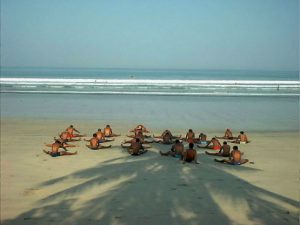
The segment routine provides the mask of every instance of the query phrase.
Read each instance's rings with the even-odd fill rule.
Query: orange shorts
[[[220,150],[221,148],[221,146],[213,146],[213,148],[211,149],[216,150]]]
[[[70,133],[68,133],[67,136],[68,139],[70,139],[74,137],[74,135]]]

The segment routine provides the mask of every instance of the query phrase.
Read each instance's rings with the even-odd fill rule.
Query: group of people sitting
[[[45,146],[50,147],[51,147],[51,151],[43,150],[45,153],[50,155],[53,157],[61,156],[66,155],[72,155],[77,154],[77,151],[72,153],[68,151],[67,147],[78,147],[75,145],[70,144],[67,142],[72,142],[81,141],[81,138],[87,136],[84,134],[80,134],[80,131],[76,129],[73,125],[70,125],[67,129],[59,134],[59,138],[54,137],[54,143],[52,144],[45,144]],[[88,139],[84,139],[84,141],[86,141],[90,143],[85,146],[92,150],[98,150],[104,148],[109,148],[112,146],[110,145],[107,146],[99,144],[106,142],[112,141],[115,139],[109,139],[106,137],[111,137],[120,136],[118,135],[113,133],[111,128],[110,125],[106,125],[106,126],[103,131],[103,133],[100,128],[96,133],[94,133],[92,138]],[[64,150],[59,150],[61,148]]]
[[[211,140],[207,141],[207,135],[201,132],[197,139],[192,129],[189,129],[185,137],[175,136],[169,130],[165,130],[160,136],[155,136],[145,135],[151,132],[143,125],[138,125],[133,130],[128,130],[134,134],[126,136],[132,138],[129,140],[125,140],[121,143],[121,147],[127,150],[130,155],[137,156],[146,153],[148,149],[152,147],[149,144],[154,142],[168,145],[172,144],[170,151],[164,153],[160,151],[161,156],[170,156],[181,159],[183,163],[188,162],[193,162],[198,163],[197,158],[197,152],[194,148],[195,144],[200,148],[204,148],[212,150],[217,150],[218,152],[213,152],[204,151],[208,155],[226,157],[230,159],[220,160],[215,159],[215,161],[228,164],[239,165],[249,161],[246,159],[242,159],[242,153],[239,151],[238,146],[233,146],[232,152],[229,143],[245,144],[250,142],[246,134],[242,130],[238,137],[233,137],[232,133],[230,129],[226,129],[224,136],[220,137],[213,137]],[[55,157],[65,155],[73,155],[78,153],[76,152],[69,152],[66,147],[76,147],[76,145],[69,144],[68,142],[80,141],[82,137],[87,135],[81,135],[79,131],[71,124],[67,129],[60,134],[58,139],[54,137],[55,142],[52,144],[45,144],[46,146],[51,147],[51,151],[44,150],[45,153]],[[107,124],[103,131],[99,128],[97,132],[94,133],[92,138],[83,140],[90,143],[85,146],[92,150],[96,150],[113,147],[111,145],[104,145],[102,143],[114,141],[114,138],[121,135],[113,133],[112,128]],[[218,139],[226,139],[229,141],[224,141],[222,146]],[[188,147],[186,150],[182,141],[188,142]],[[154,138],[151,140],[146,140],[149,138]],[[59,150],[61,148],[64,150]]]
[[[243,153],[239,151],[238,146],[233,146],[233,150],[231,152],[231,146],[225,140],[222,146],[218,139],[228,139],[230,143],[245,144],[250,142],[246,134],[242,130],[238,137],[233,137],[231,130],[227,128],[223,137],[214,137],[209,141],[207,141],[207,135],[201,132],[198,138],[195,137],[195,133],[190,128],[185,137],[186,138],[176,137],[175,142],[171,148],[171,150],[165,153],[160,152],[161,155],[167,156],[171,156],[182,159],[184,163],[186,161],[190,162],[195,161],[193,162],[197,163],[197,152],[194,148],[194,144],[197,144],[197,147],[202,148],[213,150],[217,150],[219,152],[211,152],[205,151],[206,154],[216,156],[227,157],[230,159],[217,160],[216,158],[215,161],[234,165],[241,165],[249,161],[246,159],[242,159],[242,155]],[[167,139],[163,137],[165,133],[166,134],[170,131],[166,130],[161,136],[159,136],[162,140],[156,142],[160,143],[169,144],[173,141],[169,137],[171,133],[169,133]],[[188,149],[185,150],[182,141],[186,141],[189,145]]]

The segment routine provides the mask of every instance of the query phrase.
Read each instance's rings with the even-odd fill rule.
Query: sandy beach
[[[239,146],[245,157],[255,163],[238,166],[223,165],[213,161],[214,157],[205,155],[203,150],[197,149],[200,164],[182,164],[178,159],[160,156],[159,151],[168,151],[170,146],[159,144],[153,144],[149,152],[139,157],[132,157],[119,147],[129,129],[138,124],[111,124],[115,133],[123,133],[112,144],[113,148],[90,152],[83,141],[76,143],[80,147],[69,149],[78,151],[79,155],[53,158],[43,153],[44,143],[51,143],[52,137],[72,123],[82,132],[90,136],[98,128],[104,128],[106,121],[84,121],[17,119],[1,118],[1,224],[22,224],[27,225],[56,224],[108,224],[119,225],[142,224],[169,224],[188,225],[205,224],[260,225],[264,224],[277,225],[298,225],[299,205],[299,174],[299,134],[295,132],[248,133],[252,143]],[[146,123],[152,133],[159,135],[162,131]],[[179,128],[173,133],[185,135],[187,128]],[[207,134],[209,138],[223,133],[216,131]],[[195,130],[197,136],[199,131]]]

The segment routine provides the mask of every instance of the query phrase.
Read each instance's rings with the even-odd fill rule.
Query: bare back
[[[231,131],[231,130],[227,129],[224,136],[227,138],[231,139],[232,137],[233,139],[233,135]]]
[[[131,145],[130,149],[131,148],[132,149],[132,153],[134,154],[138,154],[140,150],[142,147],[141,143],[139,142],[132,142]]]
[[[104,139],[104,134],[100,131],[96,132],[96,133],[98,140],[100,140]]]
[[[222,155],[227,156],[231,155],[230,154],[230,145],[226,144],[225,143],[222,147]]]
[[[177,154],[178,154],[182,155],[184,150],[184,145],[181,143],[177,143],[172,146],[172,150]]]
[[[105,136],[109,136],[112,135],[112,129],[110,127],[106,127],[104,130],[104,134]]]
[[[221,146],[220,142],[216,139],[212,139],[212,141],[211,141],[214,147]]]
[[[65,130],[65,132],[63,132],[60,134],[60,138],[63,140],[69,139],[68,138],[68,134]]]
[[[59,149],[61,146],[61,144],[57,143],[53,143],[52,146],[52,150],[51,148],[52,152],[53,153],[57,153]]]
[[[97,148],[99,145],[98,138],[94,137],[91,139],[90,140],[90,146],[93,148]]]
[[[241,142],[248,142],[248,140],[247,135],[243,134],[240,134],[238,138]]]
[[[186,160],[191,161],[195,159],[196,155],[196,150],[192,149],[187,149],[186,152]]]
[[[238,162],[237,163],[241,161],[241,152],[238,150],[233,150],[231,154],[232,158],[233,163],[234,162]]]

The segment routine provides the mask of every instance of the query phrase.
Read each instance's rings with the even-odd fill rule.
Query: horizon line
[[[165,71],[169,70],[176,71],[243,71],[272,72],[298,72],[299,74],[300,70],[298,69],[299,70],[271,69],[222,69],[202,68],[141,68],[135,67],[137,68],[131,67],[78,67],[69,67],[56,66],[58,67],[52,66],[2,66],[1,65],[0,70],[7,68],[8,69],[16,68],[14,69],[54,69],[52,70],[58,69],[62,69],[66,70],[71,69],[78,69],[85,70],[83,69],[90,70],[141,70],[152,71],[150,70],[159,71]]]

